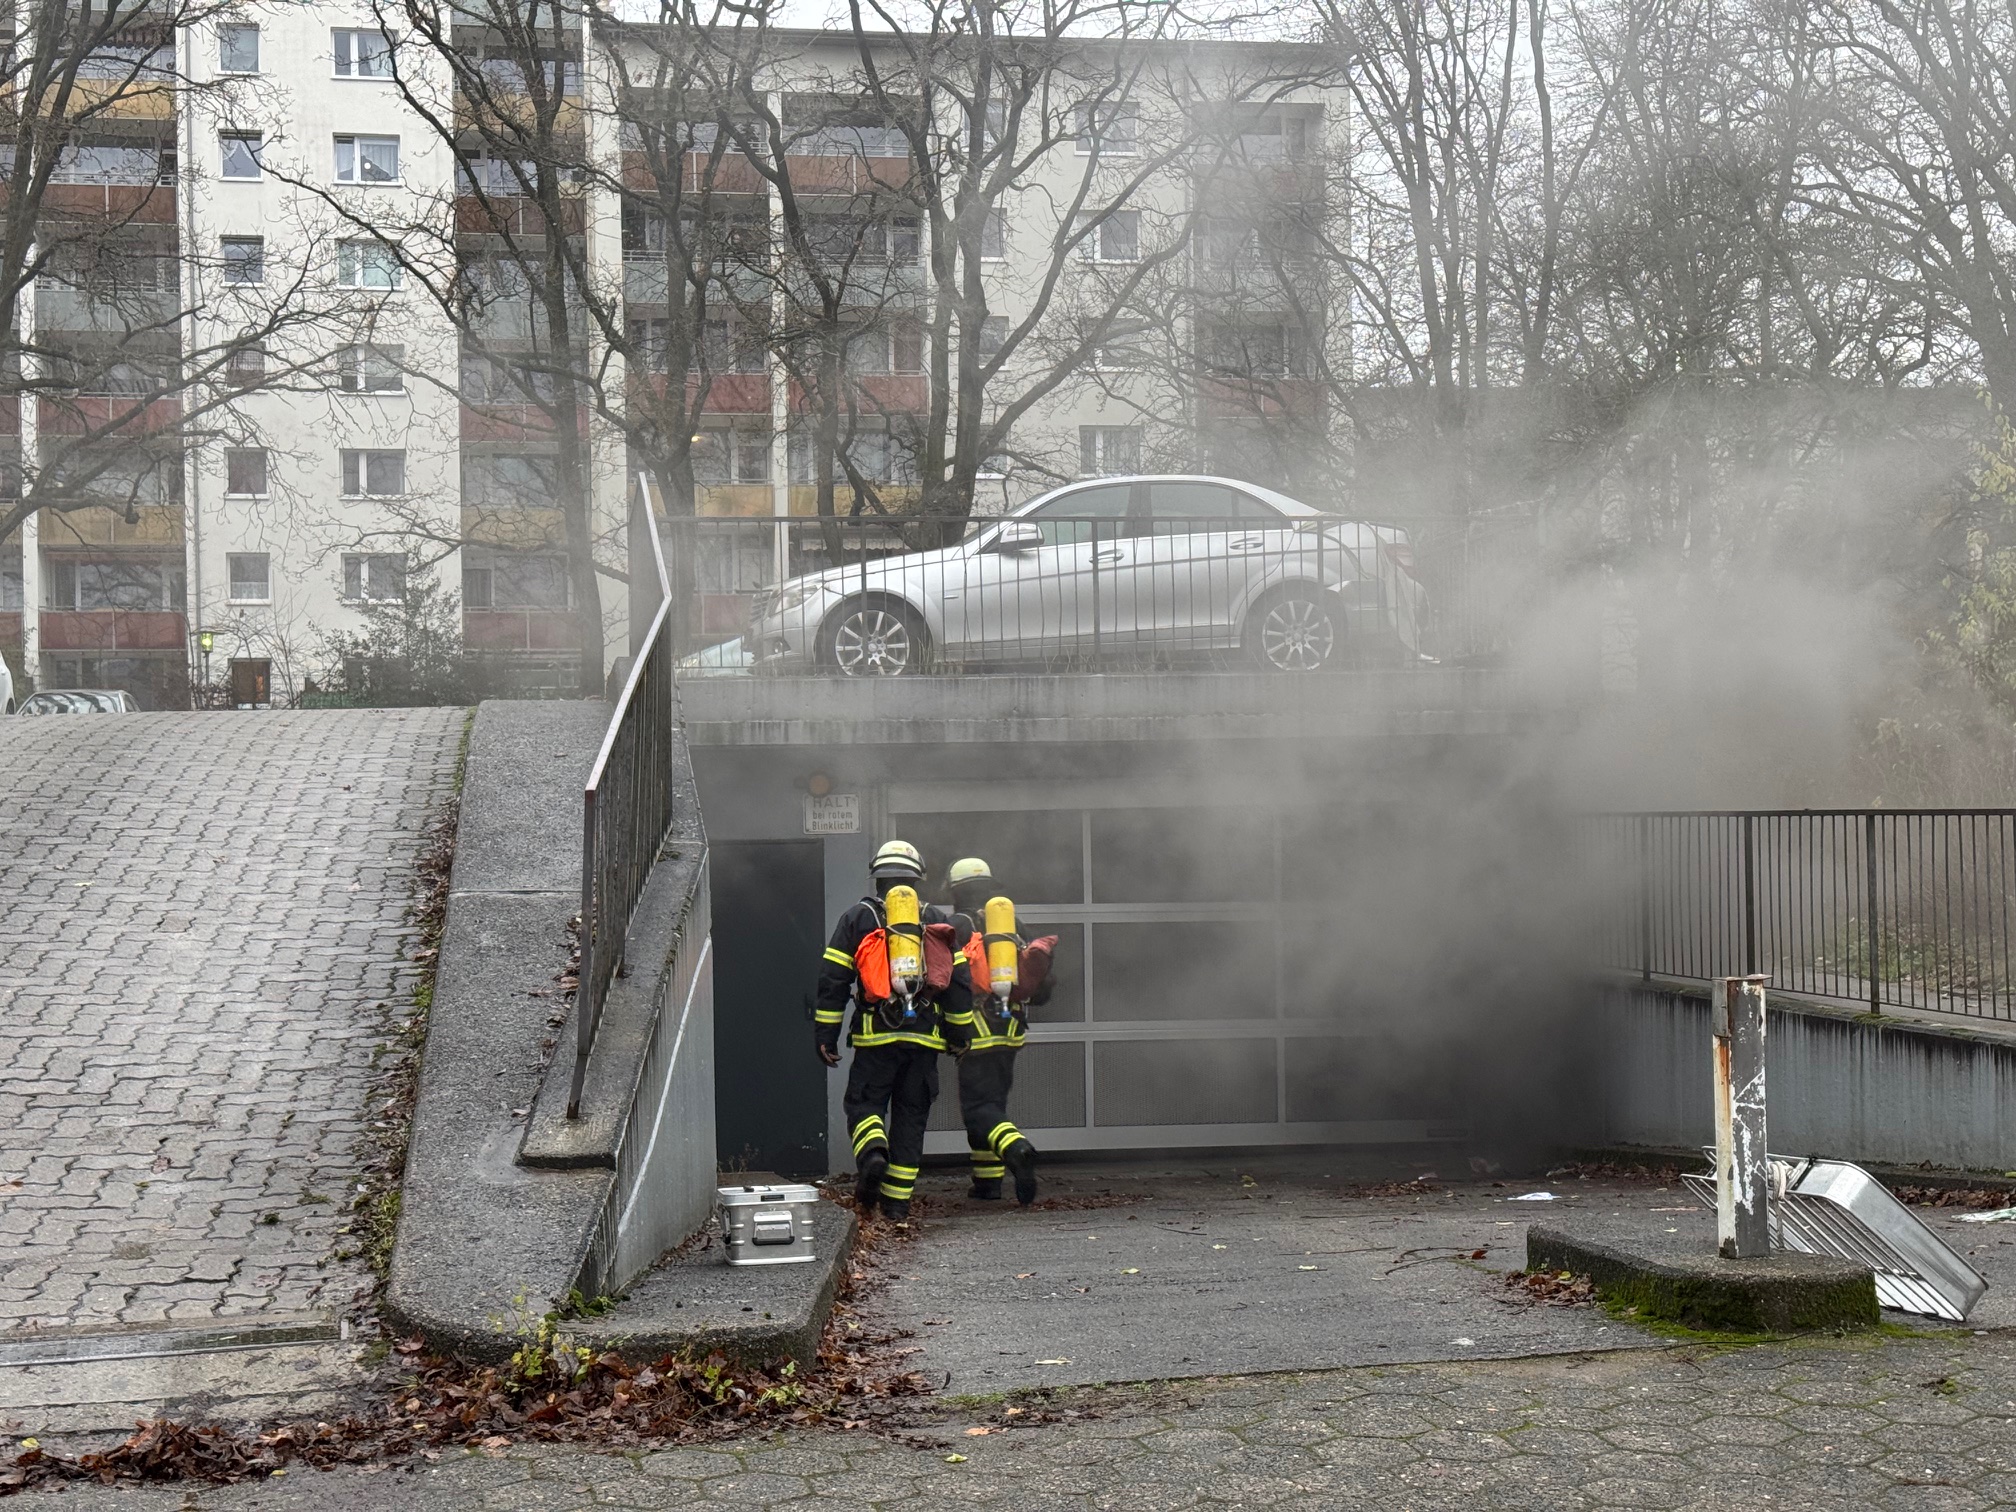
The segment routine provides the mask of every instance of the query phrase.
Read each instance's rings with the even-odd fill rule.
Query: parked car
[[[15,689],[11,671],[4,659],[0,657],[0,715],[13,713],[15,709]]]
[[[129,693],[110,690],[45,690],[31,695],[22,702],[18,711],[21,716],[76,714],[113,714],[139,711],[139,706]]]
[[[1096,479],[1052,490],[948,548],[864,560],[789,580],[757,599],[745,643],[761,671],[831,670],[846,675],[905,675],[940,663],[1033,663],[1146,655],[1157,660],[1239,652],[1262,670],[1316,672],[1374,650],[1420,660],[1428,599],[1414,572],[1409,539],[1399,528],[1340,519],[1266,487],[1204,475]]]
[[[677,663],[677,673],[683,677],[746,675],[751,669],[753,659],[740,636],[683,656]]]

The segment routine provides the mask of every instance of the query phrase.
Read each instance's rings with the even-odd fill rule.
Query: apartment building
[[[181,87],[138,92],[76,144],[48,195],[67,214],[106,219],[120,297],[101,298],[109,258],[38,280],[31,318],[43,345],[154,347],[159,361],[214,359],[229,402],[198,385],[159,402],[159,447],[136,425],[107,440],[122,460],[92,480],[107,506],[42,510],[0,549],[0,651],[40,686],[122,686],[158,706],[180,706],[194,680],[235,703],[297,702],[330,673],[331,636],[358,631],[371,605],[400,600],[416,567],[459,596],[464,647],[527,687],[577,687],[583,615],[560,508],[555,412],[536,372],[544,330],[511,260],[525,256],[528,204],[474,129],[446,142],[408,97],[467,128],[471,111],[441,58],[382,33],[367,7],[331,0],[122,36],[110,72],[150,49]],[[980,251],[988,314],[977,335],[982,359],[1009,348],[981,403],[1020,412],[975,486],[975,511],[997,512],[1066,477],[1151,469],[1224,471],[1320,491],[1297,457],[1323,458],[1328,425],[1313,360],[1343,339],[1311,248],[1344,239],[1342,203],[1327,182],[1346,126],[1339,90],[1281,67],[1277,49],[1164,45],[1152,69],[1117,68],[1111,43],[1080,48],[1094,103],[1071,115],[990,210]],[[864,94],[851,35],[776,33],[759,68],[763,101],[782,127],[799,235],[786,236],[779,183],[744,163],[718,168],[710,204],[747,256],[725,269],[702,342],[706,385],[692,451],[699,514],[753,520],[813,516],[822,473],[836,478],[835,509],[902,510],[917,498],[917,453],[932,411],[931,221],[904,136]],[[552,77],[569,102],[563,150],[580,152],[561,229],[619,289],[628,356],[650,369],[676,314],[639,154],[618,117],[649,106],[616,90],[612,41],[591,29],[552,38]],[[793,257],[845,263],[842,457],[822,456]],[[0,409],[0,428],[32,467],[63,449],[55,438],[145,387],[100,358],[74,396]],[[619,571],[628,478],[649,465],[582,404],[594,549]],[[714,634],[733,633],[745,593],[779,571],[779,555],[756,538],[702,563]],[[486,34],[455,41],[504,87],[523,64]],[[601,596],[605,662],[626,644],[615,575]],[[584,342],[583,367],[620,386],[622,357]],[[486,296],[456,320],[436,292],[454,280]],[[1156,84],[1114,91],[1117,75]]]

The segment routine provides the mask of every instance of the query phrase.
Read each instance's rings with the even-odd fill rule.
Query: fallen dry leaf
[[[977,1426],[965,1429],[965,1436],[973,1437],[986,1436],[996,1430],[985,1426]]]

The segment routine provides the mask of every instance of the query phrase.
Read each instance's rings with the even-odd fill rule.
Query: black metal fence
[[[1871,1013],[1899,1007],[2002,1020],[2016,1017],[2016,809],[1875,810],[1640,812],[1592,819],[1596,864],[1619,904],[1605,923],[1605,962],[1641,974],[1703,979],[1762,971],[1779,990],[1864,1004]]]
[[[672,619],[674,603],[663,553],[647,512],[640,535],[649,538],[660,591],[656,612],[633,660],[584,789],[580,957],[576,1006],[577,1043],[567,1116],[578,1117],[585,1073],[610,983],[619,964],[629,924],[672,820],[672,766],[675,723]],[[640,486],[638,509],[649,511]]]
[[[1477,650],[1441,639],[1435,563],[1417,563],[1406,531],[1336,519],[1302,520],[1253,513],[1162,518],[1049,513],[945,525],[912,518],[703,518],[663,522],[688,645],[703,648],[682,660],[681,675],[821,672],[847,676],[1227,665],[1306,671],[1341,667],[1414,668]]]

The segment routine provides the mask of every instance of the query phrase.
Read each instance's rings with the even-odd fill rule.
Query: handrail
[[[576,1007],[577,1043],[567,1108],[569,1119],[578,1118],[586,1071],[610,984],[621,960],[626,932],[672,819],[671,744],[673,721],[672,697],[671,587],[647,487],[641,475],[636,483],[636,506],[649,539],[661,600],[631,666],[584,788],[579,964]]]

